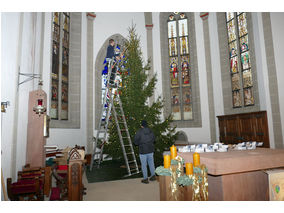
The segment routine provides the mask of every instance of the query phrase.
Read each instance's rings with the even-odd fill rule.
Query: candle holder
[[[43,104],[43,99],[39,99],[37,100],[37,104],[34,108],[33,106],[33,111],[37,113],[35,114],[39,114],[39,116],[45,112],[46,112],[46,108]]]
[[[36,114],[40,115],[39,116],[45,112],[46,112],[46,108],[43,104],[43,100],[44,99],[41,98],[37,99],[37,104],[34,108],[33,106],[33,111],[37,113]],[[40,90],[43,84],[43,81],[40,79],[38,84],[39,88]]]

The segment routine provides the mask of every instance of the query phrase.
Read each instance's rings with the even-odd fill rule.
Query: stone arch
[[[175,145],[188,145],[189,143],[187,135],[184,131],[178,131],[177,134],[177,140],[175,141]]]
[[[102,93],[101,92],[101,82],[102,78],[101,73],[104,67],[104,63],[103,65],[106,55],[106,51],[109,44],[109,39],[114,39],[115,43],[120,45],[123,46],[126,40],[121,34],[115,34],[110,36],[105,40],[98,53],[95,62],[95,116],[96,114],[95,121],[95,129],[97,129],[98,123],[100,118],[101,110],[101,97]]]

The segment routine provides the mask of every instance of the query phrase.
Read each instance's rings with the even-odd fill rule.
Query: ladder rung
[[[130,172],[135,171],[137,171],[137,168],[133,169],[130,169]]]
[[[135,152],[129,152],[131,153],[126,153],[126,155],[133,154]]]
[[[128,164],[136,162],[136,160],[132,160],[134,161],[128,161]]]

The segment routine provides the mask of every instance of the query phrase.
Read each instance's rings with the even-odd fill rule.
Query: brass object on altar
[[[208,178],[206,166],[203,163],[201,166],[201,176],[202,180],[201,185],[201,196],[202,200],[207,201],[208,201]]]
[[[180,191],[178,189],[177,178],[184,174],[183,169],[183,165],[182,160],[184,160],[180,157],[178,156],[173,160],[176,160],[178,162],[177,165],[172,165],[170,166],[170,170],[172,174],[171,177],[171,185],[170,183],[171,194],[172,200],[176,200],[177,202],[179,200],[181,195],[180,196]]]

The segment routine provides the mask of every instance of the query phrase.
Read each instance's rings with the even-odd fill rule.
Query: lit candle
[[[42,99],[38,99],[38,105],[41,106],[42,106],[43,102],[43,100]]]
[[[187,163],[185,164],[186,168],[186,175],[192,175],[193,173],[193,164],[191,163]]]
[[[170,155],[164,155],[164,168],[169,168],[171,163]]]
[[[200,157],[199,153],[195,152],[193,155],[193,163],[194,167],[198,167],[196,166],[200,165]]]
[[[175,159],[177,155],[177,149],[173,144],[170,148],[171,155],[171,159]]]

